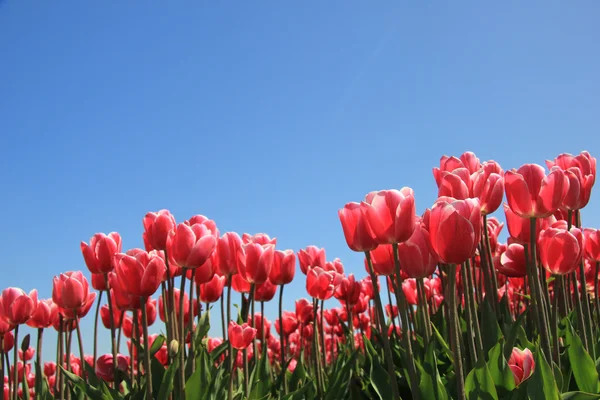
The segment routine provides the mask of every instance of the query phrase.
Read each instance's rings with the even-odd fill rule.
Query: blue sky
[[[0,190],[2,259],[0,287],[38,288],[42,298],[51,296],[51,278],[60,272],[85,268],[78,244],[98,232],[120,231],[126,248],[141,247],[142,218],[146,212],[168,207],[180,222],[199,212],[215,220],[222,231],[265,232],[278,238],[278,247],[297,250],[311,244],[326,247],[328,258],[341,257],[348,271],[364,277],[363,258],[347,249],[336,211],[348,201],[360,201],[368,191],[409,186],[415,190],[419,213],[434,202],[437,191],[431,171],[443,154],[457,155],[471,149],[483,160],[496,159],[506,170],[530,162],[539,163],[560,153],[585,150],[600,156],[600,60],[598,16],[600,3],[591,0],[572,3],[553,1],[510,2],[381,3],[350,1],[306,2],[255,1],[251,2],[82,2],[78,1],[42,2],[0,1]],[[286,293],[285,307],[291,308],[295,299],[306,295],[301,271]],[[600,226],[598,192],[582,215],[586,225]],[[93,319],[91,315],[83,322],[84,333],[89,337]],[[44,356],[50,360],[54,347],[49,335]],[[276,304],[266,307],[273,320]]]

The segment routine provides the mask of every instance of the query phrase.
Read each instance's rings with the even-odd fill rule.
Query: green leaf
[[[87,395],[91,400],[113,400],[112,395],[104,393],[98,389],[90,385],[87,385],[83,379],[77,375],[69,371],[59,365],[59,367],[67,380],[73,384],[73,389],[78,389],[77,396]]]
[[[537,346],[535,350],[534,358],[535,364],[533,375],[527,380],[527,390],[529,397],[533,400],[555,400],[560,399],[559,391],[552,370],[540,348]]]
[[[395,379],[395,377],[390,377],[380,361],[379,356],[368,338],[363,334],[363,341],[371,362],[370,378],[370,382],[373,388],[381,400],[393,399],[393,394],[391,387],[390,378]]]
[[[269,368],[270,364],[269,359],[266,353],[266,346],[262,346],[264,350],[262,356],[259,360],[255,367],[255,370],[253,376],[254,379],[251,383],[251,389],[250,398],[255,399],[262,399],[270,393],[270,389],[271,385]]]
[[[450,348],[434,324],[430,325],[433,329],[435,337],[438,342],[442,347],[444,353],[453,364],[454,362],[454,358],[453,353]]]
[[[304,366],[304,362],[301,361],[304,360],[304,350],[302,350],[300,356],[299,360],[296,365],[296,367],[291,375],[289,383],[289,387],[290,391],[295,391],[300,388],[302,384],[307,378],[306,370]]]
[[[484,359],[480,357],[473,370],[468,375],[465,382],[466,399],[471,400],[481,399],[484,400],[498,400],[498,395],[494,383],[494,381],[488,369]]]
[[[588,393],[577,391],[575,392],[571,392],[563,393],[562,396],[561,396],[563,400],[596,400],[600,399],[600,395],[596,394]]]
[[[166,338],[162,335],[160,335],[155,339],[150,348],[150,352],[151,358],[160,350],[165,342]]]
[[[39,394],[41,399],[46,399],[50,393],[49,394],[49,389],[47,381],[42,371],[41,366],[36,361],[35,364],[36,377],[35,384],[35,390],[36,394]]]
[[[419,389],[421,393],[421,397],[427,399],[444,400],[448,400],[448,395],[440,378],[439,372],[437,368],[437,362],[434,349],[436,344],[431,340],[426,350],[425,358],[422,366],[419,361],[415,359],[415,363],[420,372],[420,376]]]
[[[345,393],[349,386],[349,382],[352,377],[352,373],[358,354],[358,350],[355,350],[345,363],[342,359],[343,365],[341,368],[335,367],[332,373],[332,380],[328,388],[324,399],[329,399],[333,400],[345,397]],[[341,360],[341,357],[337,358]]]
[[[482,320],[481,324],[482,330],[482,340],[484,348],[484,353],[487,355],[490,350],[495,346],[503,335],[497,321],[497,318],[489,302],[489,298],[487,296],[482,303],[481,309],[482,315]]]
[[[164,374],[160,387],[158,394],[157,400],[167,400],[172,391],[173,391],[175,374],[179,371],[179,357],[175,355],[175,357]],[[179,351],[182,351],[181,347]]]
[[[509,359],[515,344],[519,331],[522,326],[523,321],[524,321],[527,314],[527,309],[523,313],[522,312],[513,324],[512,324],[511,328],[506,337],[506,340],[504,348],[504,357]]]
[[[306,393],[308,392],[312,385],[312,380],[309,379],[306,384],[305,384],[301,387],[293,392],[290,393],[282,397],[282,400],[303,400],[307,398]]]
[[[488,354],[488,361],[487,366],[494,383],[500,395],[503,396],[512,391],[515,387],[514,376],[503,354],[503,340],[500,340],[490,351]]]
[[[596,393],[600,392],[600,385],[598,373],[595,368],[595,364],[591,357],[584,348],[581,339],[573,331],[573,327],[569,326],[566,330],[566,336],[567,352],[575,380],[579,389],[585,392],[592,393]]]

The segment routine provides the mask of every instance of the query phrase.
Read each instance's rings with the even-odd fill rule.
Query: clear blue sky
[[[432,3],[341,1],[311,2],[267,1],[237,2],[41,1],[4,0],[0,2],[0,129],[1,287],[38,288],[41,297],[50,297],[52,276],[64,271],[85,268],[78,244],[98,232],[120,231],[126,248],[141,247],[142,218],[146,212],[168,207],[180,222],[199,212],[215,220],[222,231],[265,232],[278,238],[278,247],[297,250],[311,244],[326,247],[328,258],[341,257],[348,271],[364,277],[363,258],[347,249],[336,211],[348,201],[360,201],[368,191],[406,186],[414,187],[419,213],[432,204],[437,192],[431,171],[443,154],[457,155],[471,149],[483,160],[496,159],[506,170],[528,162],[540,163],[562,152],[575,153],[585,149],[600,157],[600,51],[599,2],[590,0],[571,3],[554,1],[506,2],[442,2]],[[583,217],[587,225],[600,226],[598,187]],[[285,306],[291,308],[295,299],[306,295],[301,271],[287,292]],[[84,321],[84,333],[90,335],[93,317]],[[45,358],[51,358],[54,344],[47,341]],[[277,306],[267,307],[272,320]]]

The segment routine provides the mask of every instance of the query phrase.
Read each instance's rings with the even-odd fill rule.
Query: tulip
[[[44,375],[47,377],[49,377],[55,374],[56,370],[57,367],[55,362],[45,362],[44,365]]]
[[[306,283],[306,288],[309,295],[320,300],[325,300],[329,298],[333,295],[335,288],[333,284],[335,276],[332,272],[326,271],[319,267],[314,267],[308,271]]]
[[[243,244],[253,243],[261,245],[266,245],[271,244],[275,247],[277,240],[276,238],[271,239],[268,235],[264,233],[260,233],[253,235],[247,234],[249,233],[244,233],[242,236],[242,240]]]
[[[505,173],[505,188],[508,204],[513,212],[523,218],[541,218],[548,217],[560,207],[568,189],[569,181],[562,170],[557,167],[553,167],[548,175],[546,175],[543,167],[536,164],[525,164],[517,170],[510,170]]]
[[[134,254],[136,255],[118,254],[115,258],[115,271],[122,290],[132,296],[142,297],[146,298],[152,296],[157,290],[164,278],[166,269],[164,260],[155,253],[151,253],[140,251]]]
[[[441,178],[439,184],[438,197],[451,197],[462,200],[469,198],[472,188],[471,176],[468,169],[464,168],[458,168],[450,172],[444,170],[441,174]]]
[[[415,206],[414,193],[411,188],[405,187],[400,190],[385,190],[369,193],[361,204],[360,208],[364,218],[369,226],[375,237],[375,241],[379,244],[386,244],[401,243],[407,240],[411,235],[414,229],[415,213]]]
[[[232,289],[238,293],[244,293],[246,294],[250,293],[251,287],[250,283],[248,283],[240,274],[236,274],[231,277]]]
[[[19,359],[24,362],[32,360],[35,353],[35,349],[33,347],[29,347],[25,352],[25,353],[20,349],[19,348],[18,355]]]
[[[340,285],[336,289],[334,294],[337,299],[344,304],[348,304],[348,306],[353,306],[359,301],[361,293],[361,283],[355,280],[354,274],[349,274],[348,276],[343,278]]]
[[[516,241],[522,244],[530,244],[530,234],[531,224],[529,219],[523,218],[514,213],[505,202],[504,208],[508,231],[511,237]],[[536,232],[539,232],[549,226],[556,221],[553,215],[546,218],[536,218]]]
[[[566,170],[572,167],[575,167],[581,170],[582,174],[585,176],[589,175],[596,176],[596,159],[590,155],[588,151],[584,151],[576,156],[566,153],[561,154],[552,161],[547,160],[546,163],[550,169],[556,166],[564,170]]]
[[[481,234],[481,226],[480,205],[478,199],[457,200],[452,198],[439,198],[431,210],[428,229],[431,247],[438,256],[441,261],[448,264],[460,264],[468,260],[474,255],[480,240]]]
[[[301,324],[306,325],[313,321],[313,304],[308,300],[303,298],[295,301],[295,305],[296,315],[298,320]]]
[[[326,260],[326,256],[325,249],[310,245],[305,249],[299,250],[298,254],[298,258],[300,266],[301,271],[306,275],[309,269],[313,267],[318,267],[325,268]]]
[[[282,250],[275,250],[274,255],[273,262],[269,277],[269,279],[273,285],[283,285],[291,283],[295,275],[296,263],[296,256],[292,250],[280,251]]]
[[[508,365],[513,373],[515,384],[518,386],[524,381],[530,377],[533,373],[535,368],[535,363],[533,355],[529,349],[521,350],[517,348],[514,348],[508,361]]]
[[[384,244],[379,246],[370,252],[371,261],[374,272],[378,275],[383,276],[388,276],[394,274],[394,269],[393,248],[391,244]],[[364,262],[365,270],[369,273],[368,259],[365,256]]]
[[[262,302],[266,302],[271,301],[274,297],[277,290],[277,286],[275,286],[268,278],[265,282],[256,286],[255,295],[255,301]]]
[[[106,354],[99,357],[96,363],[95,370],[96,375],[100,378],[107,382],[114,382],[113,358],[113,354]],[[126,356],[119,354],[117,356],[117,369],[123,373],[127,373],[129,362]]]
[[[465,152],[458,158],[454,157],[442,156],[440,160],[440,168],[433,168],[433,174],[439,189],[441,183],[442,175],[443,171],[451,172],[459,168],[466,168],[471,175],[476,172],[481,168],[480,161],[473,152]]]
[[[198,268],[205,264],[216,249],[218,237],[215,237],[213,232],[204,224],[198,224],[190,225],[182,223],[169,233],[166,244],[169,257],[172,262],[184,268]]]
[[[113,270],[113,265],[112,260],[115,254],[122,252],[122,244],[120,235],[116,232],[112,232],[107,235],[103,233],[96,233],[90,240],[89,245],[82,241],[80,245],[84,260],[91,273],[98,274],[104,274]]]
[[[584,252],[585,258],[592,262],[600,262],[600,230],[587,228],[583,230],[585,240],[584,241]]]
[[[37,290],[33,290],[28,294],[21,289],[12,287],[9,287],[0,293],[0,319],[4,318],[7,323],[14,326],[26,323],[31,317],[36,310],[38,301],[37,294]]]
[[[245,257],[242,245],[242,241],[238,234],[234,232],[226,232],[218,241],[217,247],[218,261],[218,271],[220,275],[228,277],[238,273],[238,265],[243,262]]]
[[[208,282],[200,285],[200,298],[201,302],[206,303],[213,303],[219,300],[222,295],[224,287],[227,279],[223,276],[214,275],[212,279]]]
[[[575,167],[572,167],[564,171],[565,175],[569,182],[569,186],[563,201],[562,208],[566,210],[580,210],[588,204],[591,194],[592,187],[595,181],[595,177],[591,175],[583,176],[581,170]]]
[[[171,213],[167,210],[159,210],[161,211],[147,213],[143,220],[144,232],[143,237],[146,248],[147,251],[154,250],[166,250],[167,240],[170,231],[174,229],[176,225],[175,219]]]
[[[265,282],[268,278],[273,264],[274,254],[274,245],[270,244],[262,245],[253,242],[242,245],[246,256],[244,261],[238,265],[238,271],[242,278],[251,284],[260,284]]]
[[[512,243],[507,246],[505,251],[500,255],[500,265],[496,268],[499,272],[509,277],[525,277],[527,273],[526,266],[527,268],[527,262],[523,245],[516,243]]]
[[[247,348],[253,341],[257,333],[257,329],[253,328],[246,323],[239,325],[235,321],[230,321],[228,329],[228,337],[233,347],[238,350],[243,350]]]
[[[86,305],[90,292],[89,289],[89,285],[87,280],[80,271],[70,271],[59,275],[59,277],[54,277],[53,282],[52,301],[65,310],[76,310],[80,309]]]
[[[183,222],[189,226],[193,226],[195,224],[202,224],[206,226],[213,235],[217,238],[219,238],[219,231],[216,225],[216,223],[205,216],[201,215],[196,215],[187,220]]]
[[[539,239],[540,260],[545,269],[553,274],[562,275],[575,271],[583,255],[583,235],[580,229],[576,228],[571,228],[570,230],[555,228],[556,224],[540,232]]]
[[[504,183],[503,172],[499,165],[493,161],[483,163],[483,168],[474,174],[472,192],[473,196],[479,198],[481,205],[481,211],[482,215],[489,215],[498,209],[501,204],[504,193]]]
[[[108,289],[106,280],[104,274],[96,274],[92,273],[91,276],[91,283],[93,288],[98,291],[107,291]]]
[[[32,314],[31,318],[25,323],[32,328],[46,328],[52,325],[52,306],[53,302],[52,299],[47,299],[45,300],[39,300],[36,308]]]
[[[403,272],[412,278],[424,278],[432,274],[435,270],[438,260],[436,255],[431,248],[429,233],[417,220],[416,228],[410,238],[406,242],[398,244],[398,256]]]
[[[347,244],[351,250],[359,252],[371,251],[377,247],[378,243],[375,234],[372,230],[362,211],[363,205],[352,202],[347,204],[337,212],[340,219]]]

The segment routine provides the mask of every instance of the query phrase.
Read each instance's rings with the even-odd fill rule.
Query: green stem
[[[19,348],[18,341],[19,326],[17,323],[14,330],[14,334],[13,367],[13,381],[12,379],[13,385],[13,400],[18,400],[18,346]]]
[[[153,399],[152,377],[151,372],[150,348],[149,344],[148,325],[147,313],[146,308],[147,298],[141,298],[142,308],[143,331],[144,341],[145,372],[146,380],[146,399]],[[185,371],[183,364],[180,367],[181,370]],[[181,347],[178,351],[182,351]]]
[[[180,361],[179,376],[179,394],[180,398],[185,399],[185,343],[186,339],[184,314],[185,316],[184,307],[185,281],[187,272],[187,268],[182,268],[182,272],[180,285],[179,314],[178,313],[179,321],[179,357]]]
[[[97,355],[97,349],[98,329],[99,313],[101,305],[102,298],[104,291],[100,291],[98,296],[98,300],[96,306],[94,324],[94,332],[93,355],[93,367],[95,370]]]
[[[463,285],[463,293],[465,301],[466,320],[467,330],[467,342],[469,353],[470,359],[473,365],[475,365],[479,357],[479,348],[476,348],[475,343],[474,335],[473,320],[471,302],[471,297],[472,293],[469,293],[469,289],[467,283],[467,276],[466,272],[465,263],[462,267],[460,272]]]
[[[283,300],[284,284],[280,285],[279,302],[279,321],[280,343],[280,348],[281,378],[283,385],[283,394],[287,396],[288,390],[287,381],[286,377],[285,358],[285,336],[283,328],[283,321],[282,314],[283,304]]]
[[[383,344],[388,373],[392,388],[392,392],[393,398],[397,400],[400,399],[399,390],[395,371],[395,367],[386,327],[385,320],[378,285],[378,279],[373,269],[371,257],[369,251],[365,251],[365,254],[368,266],[368,271],[371,278],[375,300],[376,310],[378,318],[379,330]],[[393,245],[395,250],[394,249],[395,258],[397,258],[397,245]],[[402,291],[400,286],[399,286],[400,289],[395,292],[398,294]],[[408,332],[404,333],[403,337],[409,336]],[[407,346],[407,353],[410,354],[412,353]],[[413,393],[417,393],[418,389],[418,385],[416,390],[413,390]],[[399,265],[397,269],[399,272]]]
[[[475,290],[473,282],[472,266],[471,265],[470,260],[467,260],[464,265],[465,270],[466,268],[467,285],[468,291],[470,295],[471,301],[470,300],[471,315],[473,319],[473,324],[475,336],[475,344],[477,351],[478,358],[484,357],[482,339],[480,327],[479,323],[479,319],[476,307],[475,300],[474,292]]]
[[[79,346],[81,366],[81,370],[82,376],[87,385],[87,375],[85,365],[86,361],[84,355],[83,342],[80,328],[79,319],[77,315],[76,310],[72,310],[75,316],[76,328],[77,337]],[[118,376],[114,375],[115,386],[118,388],[119,387],[117,377]]]
[[[459,328],[457,311],[456,286],[456,264],[450,264],[448,268],[448,304],[450,321],[449,326],[451,327],[452,343],[454,355],[454,365],[457,390],[457,399],[464,400],[466,399],[464,380],[463,361],[461,351],[460,335]]]
[[[313,314],[314,312],[313,321],[313,345],[312,352],[314,364],[314,374],[316,382],[317,392],[317,398],[321,399],[323,396],[321,381],[321,377],[319,363],[319,351],[318,332],[318,328],[317,324],[318,318],[317,312],[318,306],[318,302],[317,298],[313,298]]]
[[[110,326],[111,334],[111,341],[113,360],[113,376],[116,376],[117,366],[117,356],[116,339],[115,332],[114,309],[114,305],[113,305],[110,293],[110,288],[108,276],[108,273],[105,273],[104,276],[105,282],[105,286],[108,290],[107,299],[109,311]]]

